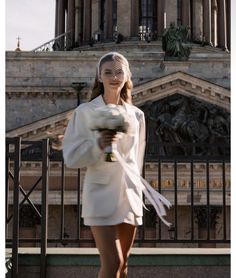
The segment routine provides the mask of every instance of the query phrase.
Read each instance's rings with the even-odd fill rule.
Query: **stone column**
[[[83,15],[84,13],[83,22],[83,41],[85,42],[89,42],[91,39],[91,0],[84,0],[84,10]]]
[[[95,38],[95,33],[99,31],[99,29],[101,22],[100,23],[101,16],[100,18],[101,10],[101,0],[92,0],[92,4],[91,11],[92,9],[91,16],[91,22],[92,20],[91,26],[92,24],[91,29],[92,37]]]
[[[105,40],[111,40],[113,36],[112,23],[112,0],[107,0],[105,1],[105,5],[104,26],[104,34]],[[118,6],[118,3],[117,4]]]
[[[165,0],[158,0],[157,7],[157,33],[158,39],[160,39],[163,33],[165,28],[166,28],[166,9]]]
[[[190,9],[190,0],[182,0],[182,25],[185,26],[191,26]]]
[[[227,0],[226,7],[226,12],[227,28],[227,46],[230,51],[231,47],[231,0]]]
[[[59,9],[58,14],[58,35],[65,33],[65,1],[63,0],[58,0],[58,11]]]
[[[176,25],[175,26],[177,25],[177,0],[165,0],[166,4],[166,22],[167,28],[169,27],[172,22]]]
[[[218,44],[218,39],[217,32],[218,34],[217,25],[217,11],[218,7],[217,4],[217,0],[213,0],[212,3],[212,17],[211,15],[212,21],[212,42],[214,47],[215,45],[215,48]]]
[[[57,36],[61,35],[61,34],[65,33],[65,0],[58,0],[58,17],[57,32]],[[55,50],[64,50],[65,42],[64,37],[62,37],[55,41]]]
[[[66,32],[68,33],[67,37],[67,41],[69,44],[67,45],[69,48],[73,46],[74,45],[75,31],[75,0],[68,0],[67,13],[67,21]]]
[[[137,0],[132,0],[131,3],[131,37],[138,37],[139,27],[139,4]]]
[[[130,37],[131,33],[131,0],[120,0],[118,1],[117,2],[117,22],[118,32],[122,34],[125,37]]]
[[[218,46],[222,48],[223,50],[227,50],[227,41],[226,24],[226,5],[225,0],[218,0],[218,8],[219,6],[218,13]]]
[[[57,37],[58,35],[58,30],[59,24],[58,20],[59,14],[59,5],[58,0],[56,0],[55,3],[55,32],[54,36]]]
[[[196,42],[200,42],[202,41],[203,31],[203,9],[202,0],[193,0],[193,4],[192,9],[193,9],[192,14],[192,40]]]
[[[204,0],[203,3],[203,41],[205,41],[205,43],[210,45],[212,46],[211,26],[211,0]]]
[[[82,38],[81,39],[82,31],[82,25],[81,27],[82,19],[82,0],[75,0],[75,40],[76,44],[79,44],[81,42]]]

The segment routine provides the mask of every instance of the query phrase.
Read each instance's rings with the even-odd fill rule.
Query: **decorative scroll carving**
[[[148,144],[147,151],[147,155],[229,155],[230,133],[230,115],[227,111],[212,104],[197,100],[196,98],[183,96],[179,94],[176,94],[156,102],[147,102],[142,108],[145,113],[147,125],[147,138]]]

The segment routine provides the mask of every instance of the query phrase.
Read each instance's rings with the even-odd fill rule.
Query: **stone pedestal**
[[[189,69],[191,65],[191,62],[185,61],[162,61],[160,65],[161,70],[167,73],[177,72],[178,71],[187,72]]]

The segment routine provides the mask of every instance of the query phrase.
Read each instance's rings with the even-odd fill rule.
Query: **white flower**
[[[113,104],[109,104],[105,106],[105,107],[94,110],[91,114],[89,125],[90,130],[101,130],[105,129],[114,130],[118,132],[122,132],[127,133],[130,123],[129,125],[130,120],[128,115],[124,108],[122,106],[118,106]]]

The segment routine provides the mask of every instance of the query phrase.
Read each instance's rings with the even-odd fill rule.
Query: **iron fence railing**
[[[67,178],[69,169],[65,167],[61,152],[53,150],[48,139],[40,141],[24,141],[18,137],[14,138],[7,138],[6,143],[6,246],[12,249],[12,278],[18,277],[18,251],[19,245],[30,244],[41,247],[41,264],[40,268],[41,278],[46,277],[46,258],[48,245],[55,246],[91,246],[94,242],[92,237],[84,236],[85,227],[81,218],[81,193],[82,173],[80,169],[72,173],[76,183],[72,189],[74,201],[73,205],[76,217],[76,233],[69,237],[65,230],[66,210]],[[206,244],[230,244],[230,155],[222,156],[172,156],[158,155],[155,160],[153,156],[146,156],[143,174],[153,187],[169,199],[174,206],[168,213],[168,220],[174,225],[169,229],[160,222],[151,206],[147,203],[149,211],[144,210],[143,225],[139,227],[135,241],[136,246],[154,246],[168,246],[172,244],[187,244],[194,247],[200,247]],[[57,187],[60,197],[58,201],[60,223],[58,236],[50,235],[48,228],[48,215],[51,204],[50,197],[51,190],[50,180],[52,169],[54,163],[59,164]],[[34,211],[40,228],[40,236],[32,238],[20,237],[21,212],[26,205]],[[34,183],[25,189],[23,182],[24,163],[39,163],[38,174]],[[36,190],[41,199],[35,204],[33,194]],[[183,222],[183,211],[186,218]]]
[[[37,47],[32,50],[34,52],[40,52],[47,51],[45,52],[56,51],[64,51],[71,50],[73,46],[74,48],[73,41],[72,32],[71,31],[61,34],[58,36]]]

